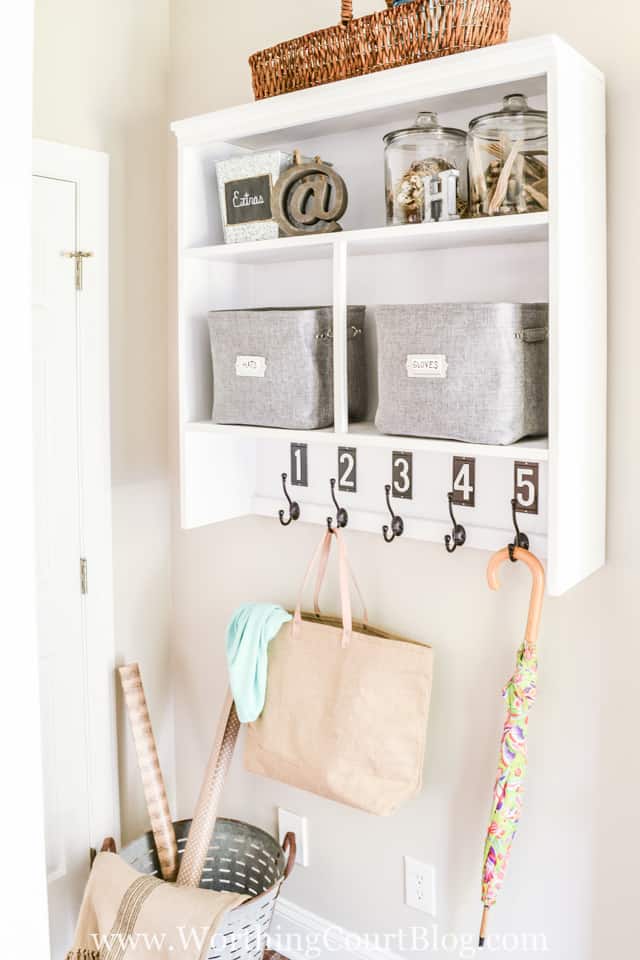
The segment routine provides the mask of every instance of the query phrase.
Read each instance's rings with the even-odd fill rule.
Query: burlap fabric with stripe
[[[102,853],[95,860],[84,896],[73,947],[66,960],[133,960],[152,956],[158,960],[180,957],[186,960],[204,960],[208,955],[210,942],[227,912],[247,899],[245,895],[179,887],[153,877],[141,876],[116,854]]]

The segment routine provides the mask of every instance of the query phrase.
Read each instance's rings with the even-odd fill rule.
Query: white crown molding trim
[[[367,943],[365,937],[341,927],[282,897],[276,901],[274,915],[269,934],[268,943],[269,948],[281,953],[289,960],[369,960],[403,960],[397,953],[379,948],[372,943]]]

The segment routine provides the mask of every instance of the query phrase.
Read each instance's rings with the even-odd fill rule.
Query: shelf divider
[[[334,430],[341,435],[347,433],[349,423],[347,341],[347,307],[348,303],[347,290],[347,241],[340,237],[334,244],[333,253],[333,355],[334,377]]]

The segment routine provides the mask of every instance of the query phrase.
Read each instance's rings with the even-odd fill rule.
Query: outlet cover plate
[[[435,869],[432,865],[426,864],[405,855],[404,861],[405,869],[405,901],[406,905],[436,918],[436,882]]]
[[[285,835],[289,832],[294,832],[296,839],[296,854],[295,863],[306,868],[309,864],[308,839],[307,818],[278,807],[278,818],[279,838],[281,845],[284,841]]]

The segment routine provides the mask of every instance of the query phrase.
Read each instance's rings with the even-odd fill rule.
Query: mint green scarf
[[[291,615],[280,606],[266,603],[248,603],[237,609],[228,626],[226,636],[226,648],[231,689],[240,721],[246,723],[256,720],[263,711],[266,695],[269,642],[275,637],[282,625],[292,619]]]

